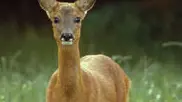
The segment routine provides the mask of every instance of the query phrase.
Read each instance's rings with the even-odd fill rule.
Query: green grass
[[[117,62],[120,63],[122,67],[123,66],[127,74],[128,74],[132,81],[132,85],[130,93],[130,102],[182,102],[182,79],[180,74],[181,74],[179,70],[177,70],[179,66],[175,65],[175,64],[155,62],[155,61],[149,60],[145,57],[142,57],[136,64],[132,65],[132,68],[127,62],[129,61],[121,62]],[[15,60],[14,61],[8,60],[7,61],[5,57],[1,59],[1,63],[0,67],[1,71],[0,76],[0,102],[45,102],[45,91],[48,81],[49,78],[54,69],[55,69],[53,63],[48,63],[44,65],[38,64],[37,60],[36,63],[33,59],[37,58],[33,58],[29,62],[29,64],[24,65],[24,74],[20,74],[21,71],[16,70],[12,71],[11,71],[13,68],[20,67],[20,63]],[[39,72],[33,70],[32,71],[33,67],[41,70],[37,71]],[[13,64],[9,67],[8,64]],[[5,68],[8,67],[10,68]],[[6,70],[9,69],[11,70]]]

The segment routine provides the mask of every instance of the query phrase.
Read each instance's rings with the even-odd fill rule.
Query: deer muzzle
[[[72,33],[62,33],[60,37],[60,39],[62,43],[62,45],[72,45],[73,43],[74,37]]]

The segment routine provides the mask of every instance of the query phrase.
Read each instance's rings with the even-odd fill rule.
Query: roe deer
[[[117,63],[107,56],[101,54],[93,55],[88,55],[80,59],[79,44],[80,35],[81,27],[81,23],[87,13],[94,5],[96,0],[78,0],[73,3],[61,2],[54,0],[39,0],[40,7],[45,10],[48,16],[52,23],[54,36],[58,47],[58,67],[51,77],[49,83],[46,93],[46,102],[127,102],[128,98],[128,95],[130,87],[130,80],[123,70],[120,67]]]

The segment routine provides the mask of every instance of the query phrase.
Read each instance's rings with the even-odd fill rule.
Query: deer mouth
[[[62,34],[60,38],[62,45],[72,45],[73,43],[74,38],[73,34],[67,33],[66,34]]]
[[[66,40],[62,39],[61,40],[62,45],[72,45],[73,43],[73,39],[69,39],[69,41],[64,41]]]

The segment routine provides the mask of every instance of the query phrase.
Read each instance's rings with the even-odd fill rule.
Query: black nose
[[[72,39],[73,41],[73,34],[71,33],[62,33],[60,39],[61,40],[66,41],[70,41]]]

